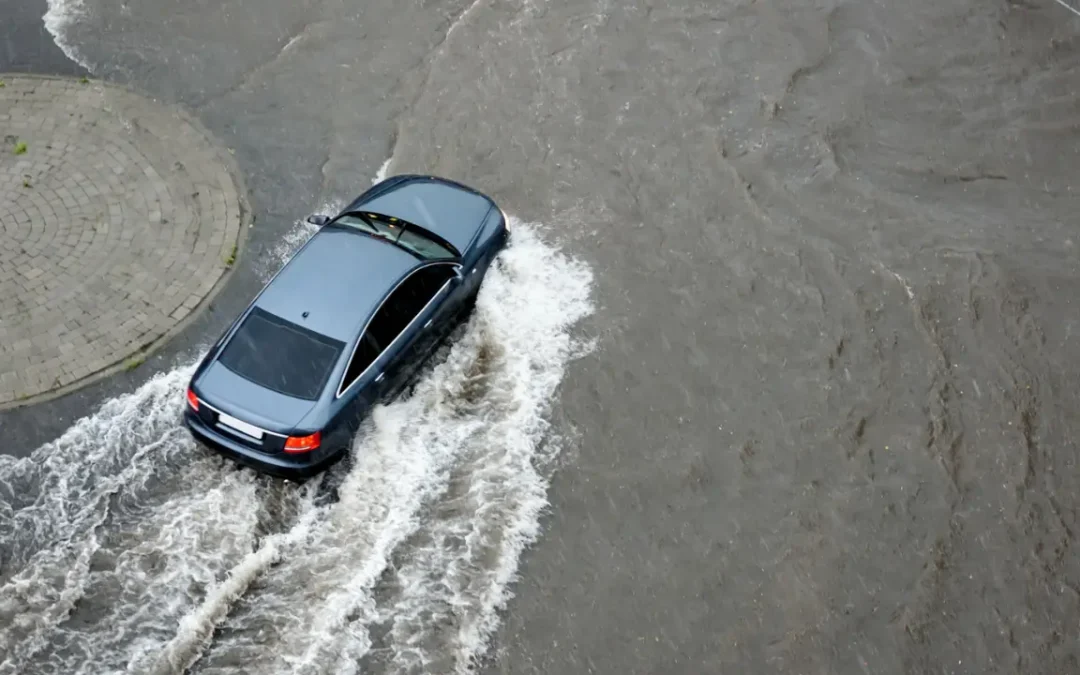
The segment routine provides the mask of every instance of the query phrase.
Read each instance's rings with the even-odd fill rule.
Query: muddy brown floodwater
[[[1080,496],[1076,435],[1080,421],[1080,285],[1077,170],[1080,165],[1080,19],[1051,1],[840,1],[450,0],[442,2],[234,0],[183,11],[163,0],[125,4],[89,0],[62,33],[65,46],[98,76],[121,80],[191,107],[234,148],[262,217],[252,246],[265,246],[318,198],[359,193],[388,155],[390,172],[431,172],[482,187],[522,221],[533,221],[592,272],[594,310],[577,330],[596,347],[569,365],[548,417],[560,445],[540,539],[522,555],[516,583],[486,656],[462,645],[473,611],[438,595],[414,597],[409,621],[430,618],[405,661],[389,598],[409,595],[389,570],[375,590],[361,666],[370,671],[447,672],[466,655],[490,673],[605,673],[1054,674],[1080,672],[1080,558],[1075,543]],[[451,571],[474,580],[494,561],[481,557]],[[408,568],[415,551],[406,545],[386,569]],[[322,551],[320,565],[350,565]]]

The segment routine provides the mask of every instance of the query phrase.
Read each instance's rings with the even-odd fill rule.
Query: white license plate
[[[220,413],[218,417],[218,422],[224,425],[241,432],[255,439],[262,439],[264,432],[257,427],[224,413]]]

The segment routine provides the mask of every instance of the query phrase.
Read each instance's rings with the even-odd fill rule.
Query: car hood
[[[314,407],[316,402],[287,396],[255,384],[231,371],[219,362],[215,362],[207,368],[195,383],[199,397],[209,405],[240,419],[270,431],[288,434]]]
[[[463,255],[483,223],[485,216],[492,207],[490,202],[482,196],[450,185],[432,181],[418,181],[409,183],[357,206],[355,210],[365,210],[385,216],[396,217],[426,229],[448,241]]]

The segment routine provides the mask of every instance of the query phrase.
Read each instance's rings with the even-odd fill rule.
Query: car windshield
[[[435,260],[452,259],[457,257],[454,251],[442,243],[425,234],[422,230],[413,226],[408,226],[401,221],[374,214],[346,214],[337,219],[334,223],[363,231],[388,240],[425,260]]]
[[[256,384],[285,395],[307,400],[316,400],[324,388],[335,363],[344,349],[344,344],[273,315],[256,307],[243,322],[218,359],[221,364],[238,375]]]

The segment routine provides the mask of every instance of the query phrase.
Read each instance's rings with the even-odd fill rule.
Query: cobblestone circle
[[[26,403],[77,387],[125,365],[131,367],[209,297],[234,260],[245,213],[243,186],[229,157],[202,129],[185,115],[116,86],[78,80],[0,75],[0,314],[0,408]]]

